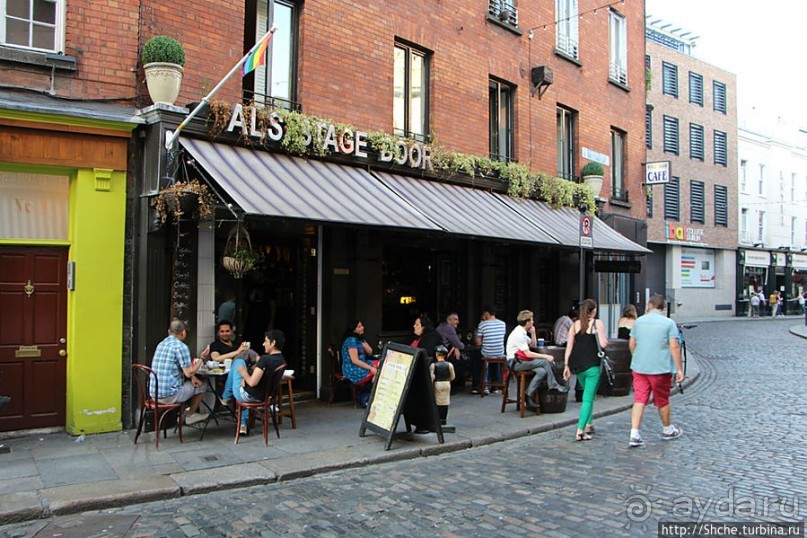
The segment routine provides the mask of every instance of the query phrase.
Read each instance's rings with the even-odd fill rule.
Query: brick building
[[[231,294],[237,296],[239,333],[257,345],[266,327],[280,327],[289,335],[286,354],[296,371],[300,387],[322,395],[330,386],[327,343],[339,340],[349,319],[363,319],[370,342],[411,340],[410,328],[416,314],[427,311],[438,322],[451,311],[459,311],[463,336],[473,329],[483,303],[493,303],[509,325],[522,307],[535,310],[537,321],[548,326],[581,295],[600,299],[602,316],[610,319],[645,286],[633,272],[645,251],[644,202],[641,189],[644,155],[644,5],[634,0],[578,8],[577,1],[356,2],[268,0],[237,2],[120,2],[111,5],[57,0],[52,15],[13,13],[15,24],[50,29],[51,42],[36,42],[38,32],[5,31],[0,60],[10,75],[0,103],[2,129],[78,133],[99,150],[94,159],[58,164],[69,179],[69,219],[91,214],[82,195],[115,214],[113,232],[82,251],[73,225],[55,242],[75,264],[75,289],[65,299],[80,310],[67,321],[67,333],[87,319],[81,297],[96,297],[89,311],[116,327],[94,356],[123,356],[123,361],[105,361],[108,397],[88,401],[82,383],[99,364],[68,337],[67,414],[76,413],[79,431],[111,430],[131,422],[127,369],[132,362],[148,360],[174,314],[190,321],[193,352],[213,338],[214,309]],[[511,168],[494,168],[491,163],[522,163],[533,177],[540,173],[575,183],[584,164],[591,160],[604,164],[606,181],[598,195],[599,218],[594,221],[593,249],[584,250],[582,290],[579,286],[579,215],[569,194],[566,208],[554,209],[540,200],[507,197],[517,183]],[[139,54],[147,38],[163,33],[184,44],[187,60],[177,105],[149,104]],[[162,224],[150,202],[170,183],[197,178],[214,192],[219,203],[212,227],[181,218]],[[216,95],[217,102],[186,127],[177,145],[167,152],[164,140],[199,102],[273,23],[276,27],[265,66],[229,80]],[[248,230],[253,250],[262,254],[256,268],[237,279],[219,263],[231,250],[232,233]],[[289,150],[290,124],[316,116],[323,125],[320,149]],[[31,158],[19,146],[0,155],[0,167],[15,174],[21,159],[30,171],[53,175],[47,151]],[[2,243],[29,250],[41,238],[4,232]],[[114,271],[99,265],[103,278],[92,273],[80,255],[104,260],[115,253]],[[122,163],[102,160],[113,142],[126,148]],[[384,158],[383,139],[402,153]],[[251,122],[256,109],[280,113]],[[85,234],[108,232],[96,222]]]
[[[653,251],[646,264],[648,291],[665,293],[673,305],[673,313],[683,316],[732,316],[735,303],[735,267],[737,244],[737,120],[735,75],[698,59],[691,54],[693,43],[679,32],[675,34],[664,31],[660,23],[647,26],[647,61],[651,81],[647,99],[647,162],[670,161],[670,182],[648,188],[647,207],[648,245]]]

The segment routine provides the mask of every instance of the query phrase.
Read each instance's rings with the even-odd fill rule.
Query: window
[[[611,8],[609,13],[610,23],[610,59],[609,78],[613,81],[626,86],[628,82],[627,75],[627,35],[626,21],[624,16]]]
[[[666,115],[663,117],[664,135],[664,153],[671,153],[677,155],[679,154],[679,126],[678,119]]]
[[[705,219],[705,207],[704,182],[700,181],[692,180],[690,182],[690,221],[693,223],[704,223]]]
[[[703,77],[699,74],[691,72],[689,74],[689,99],[691,103],[703,107]]]
[[[703,126],[690,123],[690,158],[693,159],[703,161],[704,159],[704,154],[703,139],[704,133]]]
[[[714,81],[713,84],[713,94],[714,110],[722,113],[726,114],[726,85],[720,82]]]
[[[558,177],[574,180],[574,159],[575,155],[574,138],[574,122],[576,113],[564,108],[558,108],[556,113],[557,123],[557,147]]]
[[[508,162],[514,160],[513,125],[513,112],[514,90],[510,85],[490,79],[489,84],[490,144],[490,159]]]
[[[673,176],[668,183],[664,184],[664,218],[668,220],[674,220],[676,221],[680,219],[680,191],[679,178]]]
[[[645,128],[646,130],[646,149],[652,149],[652,109],[646,108]]]
[[[761,164],[759,166],[758,195],[763,195],[764,193],[764,177],[765,165]]]
[[[715,226],[719,226],[728,227],[728,187],[721,185],[714,185],[715,222]]]
[[[794,201],[796,200],[796,174],[792,172],[791,177],[790,199]]]
[[[401,136],[409,137],[426,143],[428,132],[428,64],[426,52],[401,43],[396,43],[394,50],[393,111],[393,124],[394,134]]]
[[[757,238],[757,242],[764,244],[765,232],[765,211],[758,211],[758,225]]]
[[[664,95],[669,95],[676,98],[678,97],[678,69],[676,65],[665,62],[662,62],[662,90]]]
[[[797,218],[795,217],[791,217],[791,222],[790,241],[790,245],[795,247],[796,245],[796,234]]]
[[[625,182],[625,168],[626,150],[625,146],[626,140],[626,133],[612,128],[611,135],[611,174],[612,198],[617,200],[628,201],[628,193]]]
[[[516,8],[514,0],[488,0],[488,15],[504,23],[514,27],[518,27],[518,9]]]
[[[745,193],[747,188],[747,160],[740,160],[740,189],[742,193]]]
[[[725,132],[714,130],[714,164],[716,165],[727,166],[727,136]]]
[[[750,238],[748,234],[748,208],[741,208],[741,213],[739,225],[739,241],[745,243],[750,243]]]
[[[0,43],[8,45],[44,51],[59,51],[63,50],[64,34],[64,22],[65,0],[6,0],[0,3],[0,14],[3,18],[0,22]]]
[[[556,0],[556,47],[558,51],[575,59],[578,59],[578,0]]]
[[[268,104],[289,108],[295,97],[296,35],[296,8],[292,2],[276,0],[257,0],[257,22],[255,35],[247,35],[247,43],[253,43],[264,35],[273,24],[278,28],[270,42],[266,63],[256,68],[252,79],[249,74],[244,81],[248,93],[253,93],[253,98],[256,103]]]
[[[646,209],[648,218],[653,218],[653,195],[652,186],[647,186],[646,199]]]

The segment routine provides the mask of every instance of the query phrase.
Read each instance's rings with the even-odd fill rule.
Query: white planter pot
[[[602,188],[603,182],[603,176],[599,175],[591,175],[587,176],[583,176],[583,183],[593,191],[595,197],[599,197]]]
[[[179,94],[184,70],[182,66],[170,63],[155,62],[144,65],[148,90],[151,98],[154,103],[165,103],[170,105],[174,104]]]

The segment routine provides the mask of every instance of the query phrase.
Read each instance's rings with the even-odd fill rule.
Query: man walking
[[[154,394],[154,384],[150,388],[152,397],[158,398],[161,403],[189,402],[189,412],[185,416],[185,424],[191,425],[204,420],[208,418],[208,413],[197,413],[198,408],[204,396],[205,390],[204,382],[195,375],[203,362],[199,359],[193,365],[191,361],[190,350],[184,342],[187,335],[185,323],[179,320],[173,320],[169,327],[168,336],[157,345],[152,363],[152,368],[157,376],[159,387],[159,394]]]
[[[647,313],[637,319],[631,331],[629,345],[632,355],[631,367],[633,374],[634,402],[631,415],[630,447],[641,447],[644,443],[640,433],[640,427],[645,407],[648,403],[651,391],[663,426],[662,439],[668,441],[682,436],[682,430],[671,424],[669,398],[671,386],[671,372],[675,371],[675,380],[679,383],[684,380],[677,327],[674,321],[664,316],[665,297],[655,294],[649,301]]]
[[[517,325],[508,337],[506,345],[506,354],[508,361],[512,359],[516,361],[514,371],[531,370],[535,373],[526,391],[526,406],[532,410],[538,409],[534,398],[542,381],[546,380],[549,391],[568,392],[568,387],[562,386],[557,380],[552,370],[552,364],[554,356],[534,352],[529,349],[536,346],[536,337],[534,325],[533,312],[524,309],[517,316]]]

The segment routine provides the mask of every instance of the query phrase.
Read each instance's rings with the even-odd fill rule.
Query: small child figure
[[[446,357],[448,353],[446,347],[440,345],[435,348],[436,362],[431,363],[429,367],[434,387],[434,393],[440,419],[443,426],[447,425],[447,420],[448,408],[450,403],[451,383],[455,378],[454,365],[446,361]]]

